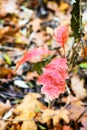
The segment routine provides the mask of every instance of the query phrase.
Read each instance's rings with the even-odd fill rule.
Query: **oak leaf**
[[[68,75],[67,71],[65,70],[68,68],[66,62],[68,61],[64,58],[55,58],[52,62],[47,65],[43,70],[44,70],[44,73],[40,76],[39,76],[38,80],[37,80],[39,84],[43,84],[43,86],[41,90],[42,93],[46,95],[46,97],[50,100],[52,100],[58,97],[60,93],[64,93],[66,85],[65,79],[69,78]]]
[[[56,126],[60,119],[64,119],[64,122],[65,120],[68,124],[69,120],[69,116],[68,118],[69,112],[67,110],[60,108],[62,109],[58,110],[48,109],[50,108],[46,109],[42,111],[42,114],[39,118],[38,116],[38,120],[42,123],[46,123],[49,122],[50,119],[54,120],[53,121],[53,125]]]
[[[14,120],[30,120],[28,121],[23,121],[22,125],[20,126],[21,128],[21,130],[37,130],[37,127],[34,120],[32,119],[36,116],[36,112],[35,111],[38,106],[40,109],[45,108],[43,107],[45,106],[36,99],[41,97],[41,95],[37,93],[36,94],[34,93],[30,93],[26,95],[22,101],[22,103],[20,105],[16,106],[15,110],[14,108],[14,113],[15,115]],[[18,124],[18,121],[14,121],[13,124],[15,127],[15,124]]]

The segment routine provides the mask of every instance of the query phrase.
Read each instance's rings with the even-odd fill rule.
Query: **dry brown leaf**
[[[38,47],[43,46],[46,42],[46,41],[50,39],[50,36],[46,34],[46,32],[45,31],[41,31],[41,32],[36,33],[34,37],[33,38],[33,42],[35,42]]]
[[[10,78],[13,74],[12,70],[8,68],[0,67],[0,78]]]
[[[82,123],[83,127],[87,130],[87,111],[80,119],[79,121]]]
[[[13,29],[10,25],[9,28],[8,32],[6,32],[6,35],[10,36],[14,36],[15,34],[15,33],[19,31],[20,27],[19,27],[16,25]]]
[[[12,39],[11,35],[12,36],[14,36],[16,32],[18,32],[20,27],[17,26],[13,28],[10,26],[6,26],[8,27],[1,28],[0,31],[0,40],[4,39],[3,40],[5,39],[3,38],[11,38]]]
[[[81,57],[84,58],[87,56],[87,46],[84,46],[84,51],[82,48]]]
[[[34,80],[32,79],[36,77],[37,78],[39,76],[37,72],[35,71],[33,72],[28,72],[26,76],[26,80],[29,80],[27,81],[32,80]]]
[[[56,2],[48,2],[47,7],[55,12],[59,12],[58,6]]]
[[[0,130],[6,130],[6,129],[8,122],[6,122],[2,120],[0,122]]]
[[[39,120],[41,123],[46,123],[51,119],[53,119],[53,122],[54,126],[57,125],[58,121],[62,118],[63,119],[68,123],[69,121],[69,117],[68,116],[69,112],[67,110],[63,109],[57,110],[47,109],[45,110],[44,110]]]
[[[7,99],[7,102],[5,104],[1,102],[0,103],[0,116],[1,118],[3,114],[8,111],[11,107],[11,105],[9,101]]]
[[[0,41],[8,31],[9,29],[9,27],[3,27],[5,28],[0,28]]]
[[[82,99],[87,96],[87,93],[85,88],[84,87],[84,79],[80,79],[78,75],[73,75],[73,77],[71,79],[71,87],[77,98]]]
[[[54,122],[54,125],[57,124],[60,119],[64,119],[64,121],[68,123],[69,122],[69,116],[68,115],[69,115],[69,111],[66,110],[67,109],[61,108],[59,111],[58,110],[55,111],[55,114],[56,116],[53,117],[53,122]],[[59,112],[57,113],[57,111]],[[57,115],[58,114],[58,115]]]
[[[58,122],[57,124],[54,128],[53,130],[62,130],[62,124],[61,126]]]
[[[16,2],[16,0],[1,0],[0,3],[0,16],[2,16],[2,17],[9,13],[10,14],[14,13],[17,14],[19,12],[18,9]]]
[[[81,114],[81,112],[82,114],[85,109],[85,107],[81,105],[83,104],[79,101],[76,102],[71,102],[71,104],[69,109],[70,115],[69,114],[70,119],[74,119],[74,120],[78,119],[78,118]]]
[[[32,26],[32,29],[35,33],[36,31],[41,29],[41,25],[39,25],[43,22],[42,21],[40,18],[37,18],[33,19],[30,23],[29,21],[29,26]]]
[[[35,110],[38,106],[41,110],[44,106],[41,104],[43,103],[41,103],[36,99],[41,97],[41,95],[36,93],[37,94],[33,93],[28,93],[30,94],[26,95],[21,104],[16,107],[14,111],[15,116],[16,115],[14,119],[17,120],[30,120],[28,121],[23,121],[22,125],[21,126],[21,130],[37,130],[37,127],[33,119],[32,121],[32,118],[34,118],[36,114]],[[13,123],[18,123],[16,121]]]

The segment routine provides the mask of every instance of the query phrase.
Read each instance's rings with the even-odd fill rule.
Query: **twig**
[[[77,123],[83,115],[87,112],[87,107],[80,115],[76,120]]]
[[[57,116],[57,114],[50,114],[52,115],[41,117],[36,118],[38,119],[33,118],[27,119],[6,119],[0,118],[0,120],[7,121],[15,121],[19,122],[26,121],[39,121],[43,119],[49,117],[47,118]]]

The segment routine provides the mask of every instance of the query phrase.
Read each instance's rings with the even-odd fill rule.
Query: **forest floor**
[[[69,73],[70,78],[67,82],[68,86],[64,94],[60,94],[59,98],[54,100],[55,101],[50,102],[46,99],[44,95],[41,94],[41,85],[38,85],[36,81],[39,75],[36,71],[40,72],[40,68],[36,67],[40,64],[33,64],[28,61],[21,65],[15,73],[12,73],[16,66],[16,63],[24,54],[27,50],[37,47],[37,48],[41,47],[50,48],[54,50],[60,49],[57,52],[59,55],[62,51],[56,43],[53,36],[55,28],[62,24],[69,24],[70,31],[70,35],[67,42],[65,49],[67,55],[69,51],[71,55],[70,55],[69,59],[73,59],[72,54],[75,49],[71,49],[74,43],[74,37],[72,36],[72,32],[70,27],[70,23],[72,6],[70,3],[62,2],[58,3],[55,1],[47,1],[46,4],[42,2],[40,3],[36,0],[32,1],[16,0],[0,0],[0,130],[87,130],[87,57],[86,59],[87,53],[87,48],[86,44],[87,40],[87,17],[86,19],[87,11],[87,6],[84,2],[82,3],[83,7],[83,20],[84,36],[83,38],[84,42],[84,46],[80,44],[80,51],[76,50],[75,56],[76,60],[71,71]]]

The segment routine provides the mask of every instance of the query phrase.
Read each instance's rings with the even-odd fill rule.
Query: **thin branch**
[[[39,117],[35,119],[36,118],[24,119],[6,119],[0,118],[0,120],[7,121],[15,121],[19,122],[26,121],[38,121],[48,117],[48,118],[51,117],[57,116],[57,114],[50,114],[49,116]]]
[[[87,107],[80,115],[76,120],[77,123],[81,118],[87,111]]]

